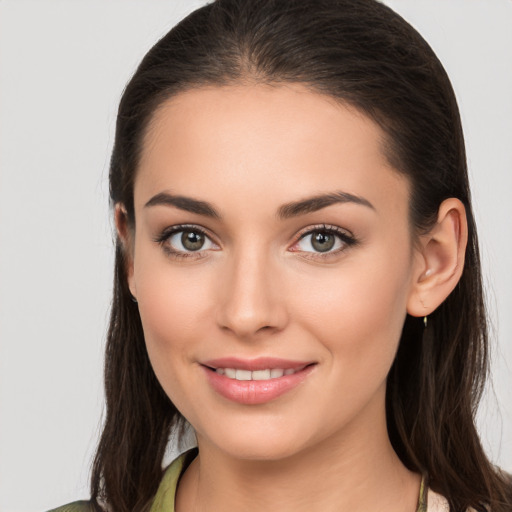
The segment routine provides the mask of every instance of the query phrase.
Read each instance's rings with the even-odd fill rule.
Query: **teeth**
[[[243,370],[237,369],[236,372],[235,379],[238,380],[245,381],[252,380],[252,372],[247,370]]]
[[[234,379],[236,378],[236,369],[226,368],[224,371],[225,376],[229,378]],[[221,370],[222,372],[222,369],[220,369]]]
[[[271,372],[273,371],[266,369],[268,370],[263,370],[253,371],[252,374],[252,380],[267,380],[271,378]]]
[[[298,370],[292,369],[268,369],[252,371],[239,369],[227,368],[216,368],[216,373],[223,375],[231,379],[242,381],[248,381],[253,380],[257,381],[273,379],[293,374]]]

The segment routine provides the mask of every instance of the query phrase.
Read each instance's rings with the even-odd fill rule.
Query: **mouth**
[[[247,405],[262,404],[273,400],[287,393],[304,382],[316,366],[317,362],[301,362],[270,358],[262,358],[254,360],[243,360],[231,358],[225,358],[212,361],[207,361],[201,364],[206,374],[207,379],[213,390],[228,400]]]
[[[259,381],[275,379],[294,374],[301,371],[309,365],[305,365],[297,368],[270,368],[252,371],[238,368],[213,368],[207,367],[211,370],[230,379],[241,381]]]

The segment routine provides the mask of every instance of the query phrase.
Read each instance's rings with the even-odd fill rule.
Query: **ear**
[[[133,255],[134,251],[134,237],[133,231],[130,227],[128,221],[128,216],[125,207],[120,202],[115,205],[114,215],[115,223],[118,236],[122,246],[126,268],[125,269],[129,288],[133,297],[136,298],[136,289],[134,279],[134,259]]]
[[[444,301],[453,290],[459,281],[463,271],[465,254],[467,242],[467,221],[465,208],[462,202],[455,198],[449,198],[442,203],[439,209],[437,222],[428,233],[420,237],[420,246],[416,251],[417,263],[415,267],[412,285],[408,299],[407,311],[411,316],[421,317],[429,315]]]

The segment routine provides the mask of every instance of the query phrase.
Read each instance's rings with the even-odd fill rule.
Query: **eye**
[[[204,230],[197,226],[173,226],[164,230],[160,236],[155,241],[159,243],[169,255],[177,258],[184,257],[203,257],[202,252],[211,249],[217,249],[217,245],[213,243]]]
[[[211,245],[211,241],[203,233],[190,230],[179,231],[168,238],[168,244],[179,251],[197,251],[208,247],[208,241]]]
[[[311,257],[324,257],[341,252],[348,247],[357,243],[354,237],[345,231],[335,226],[330,226],[322,225],[309,230],[302,234],[291,250],[295,251],[299,251],[307,253],[312,253]]]

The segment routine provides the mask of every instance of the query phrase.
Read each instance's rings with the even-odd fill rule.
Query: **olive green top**
[[[198,450],[194,449],[187,452],[181,455],[172,462],[165,471],[151,507],[150,512],[175,512],[175,498],[178,482],[184,468],[187,467],[191,460],[196,454]],[[430,507],[427,506],[427,496],[430,497],[433,493],[429,491],[425,483],[425,478],[422,478],[420,489],[417,512],[434,512],[448,510],[438,506]],[[48,511],[51,512],[93,512],[93,509],[89,501],[79,501]],[[445,499],[436,494],[437,499],[443,501]]]

